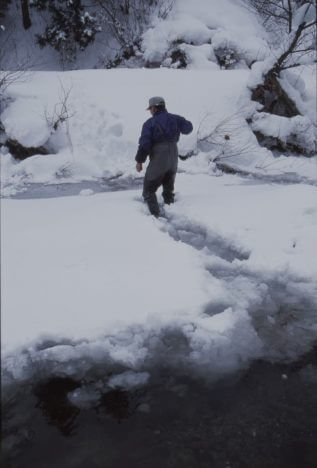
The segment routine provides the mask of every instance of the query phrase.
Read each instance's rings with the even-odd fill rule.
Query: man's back
[[[192,124],[183,117],[175,114],[172,114],[166,111],[162,111],[151,117],[153,129],[153,137],[154,143],[161,141],[162,134],[162,130],[165,137],[165,140],[177,142],[180,136],[180,133],[185,134],[189,134],[192,130]]]
[[[183,117],[170,113],[165,110],[162,110],[146,121],[143,126],[141,136],[139,140],[139,146],[143,154],[149,154],[153,146],[157,143],[166,141],[171,142],[178,142],[181,133],[184,134],[189,134],[193,128],[192,124]]]

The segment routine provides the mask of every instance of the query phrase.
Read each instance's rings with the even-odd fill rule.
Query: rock
[[[37,147],[25,147],[18,142],[18,141],[11,139],[7,139],[4,144],[9,150],[9,151],[15,158],[19,160],[23,160],[31,156],[38,154],[44,155],[49,154],[48,150],[44,147],[43,146]]]

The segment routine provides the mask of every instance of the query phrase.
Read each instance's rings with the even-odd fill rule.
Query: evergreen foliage
[[[81,0],[32,0],[30,6],[40,11],[48,11],[50,14],[50,23],[42,34],[37,34],[37,41],[41,47],[49,45],[60,52],[71,47],[78,46],[81,50],[85,49],[88,45],[94,41],[96,34],[101,30],[95,17],[91,15],[83,6]]]

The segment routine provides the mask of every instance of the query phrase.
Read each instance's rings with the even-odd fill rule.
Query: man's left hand
[[[139,163],[136,164],[136,168],[137,172],[141,172],[142,170],[142,163],[137,162]]]

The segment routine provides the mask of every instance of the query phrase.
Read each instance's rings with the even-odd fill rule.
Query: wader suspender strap
[[[165,139],[166,142],[168,142],[168,139],[167,141],[166,136],[161,126],[157,121],[155,124],[159,129],[161,133],[161,134]]]
[[[161,126],[157,121],[155,124],[159,129],[161,133],[161,135],[165,138],[165,142],[170,143],[174,142],[175,143],[177,142],[175,141],[171,141],[166,138],[166,135]]]

